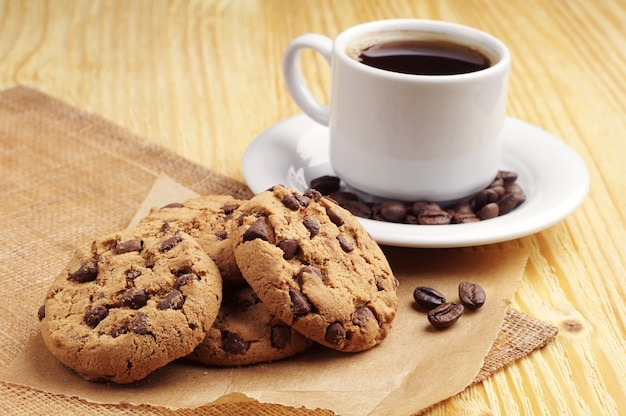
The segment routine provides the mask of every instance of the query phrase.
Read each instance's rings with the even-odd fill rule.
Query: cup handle
[[[283,55],[283,60],[282,65],[284,78],[290,95],[303,112],[317,122],[327,126],[329,123],[329,107],[322,104],[313,94],[309,88],[302,74],[299,63],[301,50],[307,48],[312,49],[321,54],[329,64],[331,64],[332,44],[332,40],[325,36],[317,34],[304,34],[293,39],[288,45]]]

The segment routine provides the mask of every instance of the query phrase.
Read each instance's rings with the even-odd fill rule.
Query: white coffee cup
[[[425,200],[441,202],[459,200],[485,187],[493,180],[501,166],[502,141],[499,133],[505,119],[506,100],[510,55],[505,45],[491,35],[469,27],[441,21],[410,19],[371,21],[347,29],[333,40],[318,34],[304,34],[291,41],[284,52],[283,71],[289,92],[302,111],[314,120],[329,127],[330,141],[329,159],[334,172],[350,187],[380,197],[410,201]],[[369,66],[348,55],[350,51],[363,45],[405,38],[424,38],[449,41],[477,49],[492,62],[488,68],[473,72],[449,75],[419,75],[396,72]],[[323,105],[310,91],[300,69],[300,52],[307,47],[318,52],[331,64],[332,80],[329,106]]]

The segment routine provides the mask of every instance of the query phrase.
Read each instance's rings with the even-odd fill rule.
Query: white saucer
[[[476,223],[426,226],[397,224],[358,218],[374,239],[380,244],[411,247],[458,247],[487,244],[514,239],[540,231],[560,221],[572,213],[584,200],[589,188],[589,175],[582,159],[561,140],[541,129],[522,121],[507,117],[502,133],[504,137],[504,155],[501,169],[518,172],[518,183],[526,193],[526,201],[512,212],[503,216]],[[306,190],[311,179],[333,173],[328,160],[328,129],[304,115],[299,115],[283,121],[269,128],[256,137],[244,153],[242,165],[244,178],[253,192],[259,193],[276,184],[281,184],[302,191]]]

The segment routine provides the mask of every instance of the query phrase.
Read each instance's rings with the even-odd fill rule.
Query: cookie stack
[[[381,249],[352,215],[329,198],[312,189],[302,193],[278,185],[245,201],[222,195],[205,196],[153,210],[135,227],[94,240],[90,246],[79,249],[51,286],[39,311],[40,327],[45,344],[58,360],[88,380],[128,383],[138,380],[170,362],[183,357],[210,366],[237,366],[277,360],[302,352],[315,343],[340,351],[357,352],[374,347],[386,338],[397,310],[397,282]]]

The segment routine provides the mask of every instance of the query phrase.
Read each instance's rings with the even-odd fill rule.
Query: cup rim
[[[388,19],[367,22],[353,26],[340,33],[333,42],[333,59],[339,59],[345,65],[357,70],[381,77],[418,81],[427,81],[433,83],[445,83],[465,81],[488,76],[492,74],[507,71],[510,65],[511,57],[508,47],[496,37],[486,32],[469,26],[441,20],[419,19]],[[460,43],[467,44],[480,43],[480,50],[488,54],[490,58],[494,57],[498,60],[487,68],[477,71],[467,73],[446,75],[429,75],[401,73],[365,65],[350,57],[345,51],[348,44],[361,38],[366,38],[368,34],[397,32],[408,31],[443,35],[453,41],[457,39]]]

